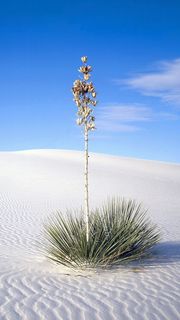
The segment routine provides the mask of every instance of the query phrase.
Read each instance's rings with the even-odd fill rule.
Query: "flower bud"
[[[79,117],[76,121],[77,125],[81,125],[82,123],[82,119],[80,118]]]
[[[96,92],[92,92],[92,97],[95,98],[96,96]]]
[[[95,107],[97,105],[97,101],[95,101],[91,100],[91,104]]]
[[[80,107],[81,104],[80,100],[75,99],[75,104],[76,102],[77,107]]]
[[[87,80],[85,81],[89,80],[90,76],[90,74],[84,74],[84,80]]]
[[[87,61],[87,56],[83,56],[82,58],[81,56],[81,61],[84,63],[88,62]]]
[[[92,122],[91,123],[90,122],[88,126],[89,130],[95,130],[96,128],[95,129],[95,124],[96,123]]]

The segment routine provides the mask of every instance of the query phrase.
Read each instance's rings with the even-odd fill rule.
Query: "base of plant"
[[[89,219],[89,239],[87,242],[86,231],[86,227],[84,221],[84,217],[82,213],[78,216],[68,212],[66,216],[59,212],[54,215],[45,226],[45,234],[47,242],[47,247],[46,249],[47,257],[59,264],[74,268],[101,268],[115,266],[135,260],[138,260],[148,254],[150,250],[160,239],[160,234],[157,228],[148,218],[146,212],[142,207],[141,204],[137,204],[134,200],[113,199],[101,208],[91,212]]]

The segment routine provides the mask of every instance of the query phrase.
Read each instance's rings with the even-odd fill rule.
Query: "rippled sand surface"
[[[0,152],[0,319],[5,320],[61,319],[80,320],[108,320],[113,319],[126,320],[175,320],[180,318],[180,224],[180,165],[95,154],[90,154],[90,183],[91,207],[98,206],[110,196],[122,196],[134,198],[143,202],[144,206],[149,209],[149,216],[162,229],[162,242],[153,250],[151,258],[128,266],[106,271],[98,271],[75,272],[56,265],[46,260],[40,249],[40,243],[43,238],[43,224],[47,217],[58,209],[65,212],[67,207],[78,208],[83,204],[83,153],[75,151],[55,150],[33,150],[18,152]]]

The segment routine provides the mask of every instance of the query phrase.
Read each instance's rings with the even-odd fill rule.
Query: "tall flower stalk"
[[[88,148],[89,137],[88,135],[90,130],[95,130],[95,117],[92,115],[93,111],[93,107],[95,107],[97,103],[96,99],[96,92],[93,83],[89,80],[91,76],[92,67],[89,65],[87,65],[87,56],[82,56],[81,60],[83,64],[78,70],[81,74],[81,79],[76,80],[73,84],[72,93],[73,91],[74,100],[78,109],[77,115],[78,117],[76,121],[78,126],[84,126],[84,145],[85,157],[84,180],[84,218],[86,230],[86,237],[87,243],[89,240],[89,193],[88,172],[88,157],[89,159]]]

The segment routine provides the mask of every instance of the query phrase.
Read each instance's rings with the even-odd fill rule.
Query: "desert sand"
[[[83,203],[83,152],[62,150],[31,150],[14,152],[0,152],[0,320],[17,320],[53,320],[57,319],[68,320],[176,320],[180,319],[180,292],[179,288],[180,280],[180,165],[154,161],[133,159],[100,154],[90,154],[90,202],[91,208],[101,205],[110,196],[123,196],[127,198],[134,198],[143,203],[148,210],[148,216],[160,227],[162,234],[162,240],[153,250],[151,258],[128,266],[124,266],[114,270],[81,272],[67,269],[48,260],[41,251],[40,243],[43,239],[43,224],[49,216],[58,210],[64,212],[69,208],[80,208]]]

